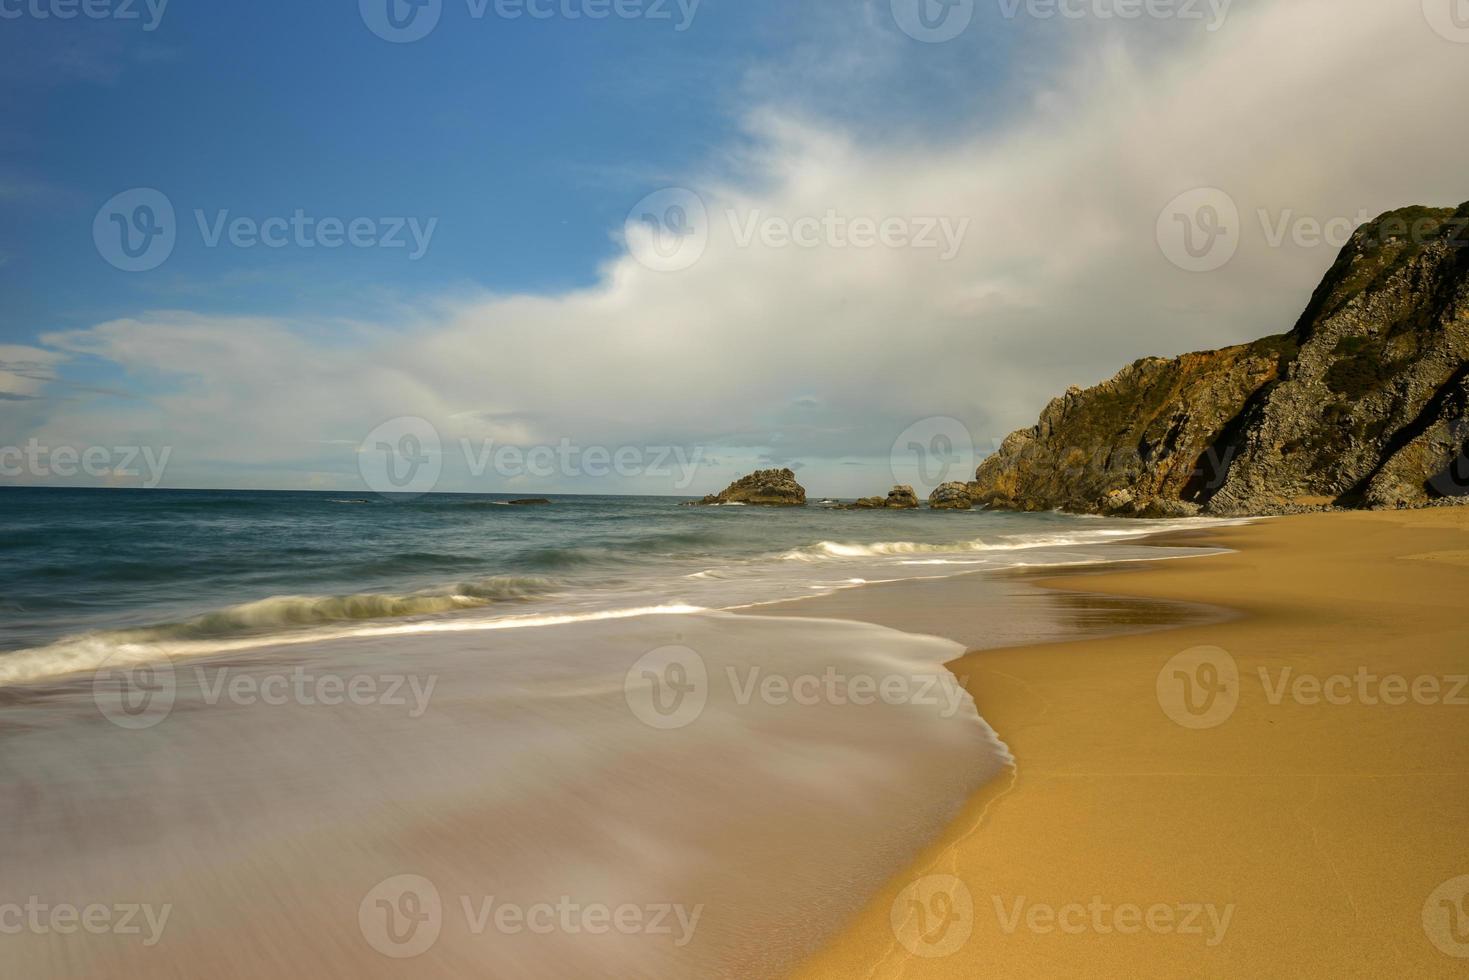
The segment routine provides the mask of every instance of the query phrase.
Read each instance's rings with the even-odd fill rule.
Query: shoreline
[[[975,650],[949,664],[1018,761],[968,800],[959,817],[822,950],[793,974],[797,978],[1106,975],[1177,976],[1180,961],[1201,976],[1348,974],[1454,976],[1463,963],[1443,951],[1455,935],[1424,921],[1437,890],[1469,871],[1460,840],[1469,799],[1469,709],[1450,697],[1453,678],[1469,670],[1469,630],[1453,615],[1469,582],[1469,512],[1433,510],[1305,515],[1236,526],[1159,533],[1151,544],[1213,544],[1231,549],[1207,562],[1155,562],[1009,573],[1045,589],[1125,600],[1224,607],[1234,615],[1114,635]],[[1206,728],[1180,725],[1162,707],[1199,723],[1158,679],[1174,656],[1202,647],[1227,650],[1240,673],[1229,715]],[[1359,678],[1439,678],[1437,702],[1382,705],[1354,692],[1336,704],[1301,679]],[[887,625],[928,615],[933,636],[963,632],[952,597],[898,610],[873,585],[858,618]],[[789,615],[830,615],[836,595],[801,600]],[[939,593],[960,577],[911,585]]]
[[[348,914],[375,885],[409,872],[453,894],[575,895],[605,904],[649,896],[706,908],[697,942],[684,949],[587,944],[484,935],[452,917],[424,963],[455,970],[509,956],[526,971],[594,968],[621,954],[663,976],[722,969],[741,976],[860,977],[1089,974],[1176,975],[1180,960],[1206,976],[1387,968],[1417,976],[1460,963],[1422,964],[1410,943],[1432,882],[1448,882],[1466,807],[1463,707],[1424,716],[1265,706],[1250,673],[1280,640],[1291,664],[1324,675],[1341,649],[1355,665],[1378,643],[1400,640],[1418,672],[1465,671],[1469,633],[1452,616],[1469,578],[1469,511],[1160,528],[1093,563],[1010,566],[863,584],[774,604],[560,624],[544,630],[420,628],[190,660],[156,725],[119,735],[82,675],[0,701],[0,727],[16,740],[7,770],[18,850],[74,857],[40,861],[22,876],[54,890],[157,897],[181,908],[167,954],[178,962],[249,961],[251,932],[223,926],[238,907],[271,922],[278,881],[299,881],[298,901],[336,912],[310,920],[339,952],[299,937],[298,962],[396,976]],[[1252,691],[1226,725],[1190,731],[1167,718],[1155,688],[1160,669],[1182,648],[1207,644],[1229,647]],[[901,699],[874,714],[869,704],[749,697],[755,676],[793,681],[824,666],[845,677],[935,674],[986,732]],[[224,677],[257,685],[296,667],[342,677],[425,676],[423,708],[206,697]],[[642,714],[625,673],[654,655],[690,656],[707,669],[706,693],[669,734]],[[1041,930],[1029,917],[1036,907],[1086,917],[1088,903],[1198,909],[1210,935]],[[189,786],[220,770],[231,772],[229,806],[192,816]],[[67,956],[117,956],[115,975],[147,975],[151,960],[78,940]],[[1405,546],[1419,558],[1383,582],[1381,565]],[[391,812],[358,812],[381,786],[398,804]],[[588,859],[627,874],[593,881],[579,871]],[[703,856],[647,868],[648,840],[653,852]],[[1373,941],[1399,958],[1374,960],[1351,942]],[[165,854],[197,856],[192,866],[164,874]],[[319,780],[320,766],[370,777]],[[137,839],[126,855],[113,850],[119,830]],[[513,854],[530,848],[538,859],[518,869]]]

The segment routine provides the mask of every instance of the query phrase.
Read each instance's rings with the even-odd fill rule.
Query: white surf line
[[[0,687],[30,682],[49,680],[97,670],[100,666],[120,667],[180,658],[190,658],[266,648],[379,637],[474,632],[559,625],[660,615],[693,615],[712,611],[704,607],[685,605],[661,605],[576,614],[511,617],[489,620],[444,620],[274,634],[219,641],[121,643],[109,648],[100,645],[107,641],[81,639],[0,657]],[[88,661],[66,664],[67,659]]]

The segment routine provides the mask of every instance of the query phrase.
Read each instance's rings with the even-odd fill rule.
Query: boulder
[[[919,501],[912,487],[908,485],[896,485],[888,494],[883,507],[890,509],[918,509]]]
[[[937,487],[931,494],[929,498],[929,508],[935,510],[970,510],[973,506],[973,502],[970,496],[967,484],[960,482],[949,482]]]
[[[837,503],[830,509],[839,510],[866,510],[881,509],[885,507],[886,501],[883,497],[865,497],[850,503]]]

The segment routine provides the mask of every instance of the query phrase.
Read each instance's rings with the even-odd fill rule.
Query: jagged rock
[[[1107,492],[1103,502],[1103,510],[1116,513],[1133,512],[1137,503],[1136,496],[1131,489],[1124,488]]]
[[[719,494],[705,496],[698,505],[714,505],[735,503],[762,506],[804,506],[806,502],[806,491],[795,479],[794,471],[787,469],[757,471],[736,481]]]
[[[1331,507],[1402,507],[1469,498],[1469,203],[1457,209],[1408,208],[1389,213],[1356,231],[1291,331],[1250,344],[1171,359],[1143,358],[1091,390],[1073,388],[1046,407],[1035,427],[1012,434],[979,468],[969,490],[976,501],[993,508],[1122,514],[1139,517],[1284,513]]]
[[[960,482],[949,482],[939,486],[930,494],[928,502],[930,509],[939,510],[970,510],[973,506],[973,502],[970,496],[967,484]]]
[[[912,487],[908,485],[896,485],[888,494],[883,506],[889,509],[918,509],[919,501]]]

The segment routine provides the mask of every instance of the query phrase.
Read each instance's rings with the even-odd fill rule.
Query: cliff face
[[[998,508],[1130,514],[1140,516],[1280,513],[1327,506],[1362,507],[1418,506],[1469,494],[1466,411],[1469,406],[1469,208],[1468,204],[1457,210],[1413,208],[1388,213],[1355,233],[1317,290],[1303,316],[1289,333],[1250,344],[1171,359],[1143,358],[1096,388],[1070,390],[1047,406],[1035,427],[1012,434],[979,468],[970,490],[976,502]]]

